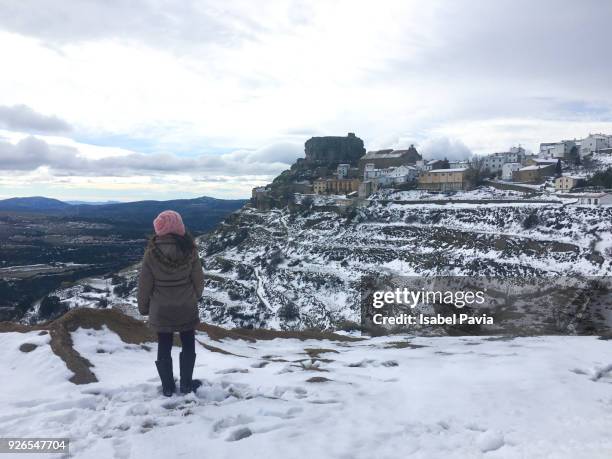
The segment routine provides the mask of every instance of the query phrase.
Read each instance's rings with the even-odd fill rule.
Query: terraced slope
[[[379,274],[412,276],[453,275],[467,276],[598,276],[610,274],[612,209],[585,208],[553,203],[524,203],[485,205],[455,204],[441,205],[423,204],[413,205],[373,202],[369,206],[343,212],[329,207],[261,212],[247,208],[234,215],[202,242],[202,253],[209,286],[203,300],[204,317],[213,322],[227,325],[333,327],[344,321],[359,321],[359,284],[362,275]]]
[[[336,328],[360,320],[360,281],[365,275],[534,277],[561,276],[573,278],[610,275],[612,270],[612,209],[578,207],[562,203],[524,202],[486,204],[449,203],[445,205],[427,203],[401,204],[381,200],[363,203],[360,207],[352,208],[331,205],[313,206],[312,204],[268,211],[260,211],[247,207],[231,215],[214,231],[199,241],[207,283],[204,296],[200,303],[202,320],[229,327],[258,327],[296,329],[316,328]],[[100,304],[119,308],[136,316],[135,299],[137,267],[133,267],[107,279],[97,279],[56,292],[59,297],[73,306],[90,306]]]

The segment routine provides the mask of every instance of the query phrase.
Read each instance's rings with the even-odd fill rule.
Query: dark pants
[[[157,360],[171,359],[171,351],[174,333],[158,333],[158,347]],[[195,355],[195,335],[194,330],[189,330],[187,331],[180,332],[180,336],[182,345],[182,352],[186,355]]]

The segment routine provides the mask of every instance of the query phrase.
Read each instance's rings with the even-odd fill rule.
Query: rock
[[[22,343],[24,344],[20,345],[19,349],[21,352],[28,353],[32,351],[38,347],[36,344],[30,343]]]
[[[338,163],[345,162],[354,165],[356,165],[361,157],[365,154],[364,142],[353,133],[349,133],[346,137],[333,136],[317,137],[313,137],[305,143],[305,151],[306,161],[312,163]]]

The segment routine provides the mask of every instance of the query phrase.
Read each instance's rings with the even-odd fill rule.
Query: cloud
[[[439,137],[437,138],[428,139],[420,143],[417,147],[418,150],[425,159],[438,159],[445,158],[451,160],[458,160],[470,158],[472,155],[472,151],[461,141],[457,139],[453,139],[446,137]]]
[[[304,156],[304,145],[291,142],[280,142],[255,150],[241,150],[221,156],[224,160],[239,161],[243,161],[250,164],[267,163],[282,163],[288,165],[293,164],[297,158]]]
[[[254,150],[241,150],[219,155],[203,155],[192,157],[182,157],[167,153],[158,153],[146,154],[133,152],[119,156],[104,157],[95,159],[87,157],[74,147],[50,144],[43,139],[33,136],[28,136],[14,144],[5,140],[0,140],[0,170],[13,171],[32,171],[44,166],[50,168],[55,175],[120,176],[139,174],[162,174],[213,175],[235,176],[248,175],[255,176],[260,175],[272,177],[290,166],[300,154],[300,147],[296,144],[285,142],[270,145]]]
[[[426,25],[429,41],[421,40],[418,53],[396,55],[386,61],[380,69],[379,77],[385,80],[420,75],[442,81],[449,77],[459,82],[471,82],[476,90],[489,91],[488,85],[478,86],[478,81],[493,81],[498,90],[519,81],[524,85],[565,91],[569,96],[574,88],[596,95],[591,88],[584,88],[586,80],[600,87],[608,84],[608,76],[612,70],[612,62],[609,58],[609,19],[612,14],[612,3],[598,0],[585,0],[578,5],[574,0],[495,0],[468,0],[460,2],[434,0],[431,4],[435,11]],[[404,49],[414,42],[413,34],[408,33],[399,38]]]
[[[14,105],[12,106],[0,105],[0,127],[12,130],[31,132],[52,133],[56,133],[70,131],[72,128],[67,122],[55,116],[49,116],[38,113],[26,105]]]
[[[47,145],[33,140],[18,142],[17,133],[3,134],[11,141],[0,144],[0,168],[7,171],[49,167],[54,176],[157,176],[179,173],[200,179],[246,175],[275,176],[303,153],[303,142],[312,135],[342,135],[352,131],[364,140],[367,149],[404,148],[413,143],[427,156],[461,157],[467,154],[501,151],[518,144],[535,151],[539,142],[582,137],[595,131],[612,132],[612,94],[608,89],[612,69],[607,34],[612,2],[589,0],[579,3],[569,0],[466,0],[458,3],[451,0],[388,0],[380,4],[345,0],[196,1],[136,0],[129,2],[82,0],[51,2],[0,0],[0,51],[4,63],[0,78],[0,99],[5,104],[22,103],[46,113],[58,113],[79,125],[71,146],[46,137]],[[11,124],[0,120],[0,126],[34,134],[44,132],[45,123],[16,123],[10,116]],[[109,145],[119,150],[109,159]]]
[[[46,141],[32,136],[28,136],[14,144],[4,140],[0,140],[0,169],[14,171],[24,171],[36,169],[41,166],[60,167],[64,169],[70,169],[78,166],[83,160],[77,156],[77,151],[69,147],[57,146],[50,146]]]
[[[35,0],[25,0],[18,2],[1,0],[0,7],[4,12],[0,24],[4,29],[24,35],[36,37],[48,42],[60,44],[111,38],[136,39],[175,44],[185,41],[233,41],[241,35],[240,29],[249,30],[249,21],[234,17],[234,25],[231,19],[220,14],[219,8],[215,8],[210,2],[179,2],[139,0],[127,2],[107,2],[68,0],[41,5]]]

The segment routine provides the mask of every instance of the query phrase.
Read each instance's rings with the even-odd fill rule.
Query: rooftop
[[[598,198],[603,197],[610,194],[609,192],[595,192],[591,193],[572,193],[571,196],[581,198],[581,197],[590,198]]]
[[[462,172],[467,170],[467,168],[453,168],[451,169],[433,169],[430,171],[428,171],[434,173],[443,172]]]
[[[564,175],[566,176],[557,177],[557,181],[559,179],[567,178],[577,180],[584,180],[585,178],[586,177],[570,175]]]
[[[550,166],[540,165],[533,165],[531,166],[527,166],[520,169],[518,170],[521,171],[536,170],[543,169]]]
[[[418,153],[414,147],[408,149],[398,150],[387,149],[375,151],[371,151],[367,152],[363,159],[368,159],[391,158],[399,158],[408,153]]]

